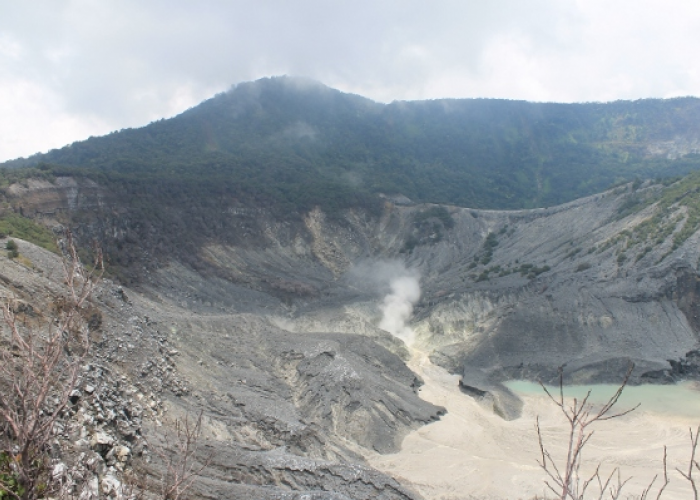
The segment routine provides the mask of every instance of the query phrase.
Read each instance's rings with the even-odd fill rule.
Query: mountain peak
[[[445,203],[478,208],[527,208],[557,204],[602,191],[614,182],[638,178],[678,176],[700,167],[700,101],[694,99],[582,104],[549,104],[499,100],[464,100],[403,102],[386,105],[337,90],[311,79],[292,76],[276,76],[239,84],[172,119],[158,121],[140,129],[132,129],[89,140],[27,160],[24,164],[42,162],[103,172],[114,176],[149,175],[179,183],[190,179],[229,188],[243,202],[304,211],[319,205],[327,209],[363,206],[380,194],[405,196],[417,202]]]

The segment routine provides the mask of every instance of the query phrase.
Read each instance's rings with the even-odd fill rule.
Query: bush
[[[19,482],[18,476],[13,468],[13,464],[10,455],[5,452],[0,452],[0,500],[3,500],[13,498],[21,498],[24,494],[25,490]]]
[[[8,240],[5,247],[8,252],[7,251],[8,258],[13,259],[19,257],[18,246],[14,240],[10,239],[11,240]]]
[[[443,206],[433,206],[415,215],[415,223],[419,224],[431,218],[435,218],[441,221],[444,227],[449,230],[454,227],[455,224],[448,210]]]

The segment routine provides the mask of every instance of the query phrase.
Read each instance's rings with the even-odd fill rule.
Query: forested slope
[[[61,173],[78,168],[86,175],[113,185],[116,192],[131,192],[144,182],[154,180],[158,184],[150,187],[152,200],[212,197],[229,197],[240,204],[278,208],[281,214],[307,210],[319,204],[329,211],[356,206],[374,207],[377,193],[402,194],[418,202],[446,203],[481,208],[523,208],[554,205],[596,192],[624,179],[678,176],[700,167],[700,100],[693,98],[604,103],[564,104],[482,99],[450,99],[382,104],[354,95],[346,94],[311,81],[282,77],[240,84],[171,119],[158,121],[139,129],[129,129],[77,143],[49,153],[4,164],[10,166],[46,164],[43,169]]]

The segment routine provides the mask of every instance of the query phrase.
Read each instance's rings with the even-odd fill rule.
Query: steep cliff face
[[[610,220],[621,197],[610,195],[592,198],[548,212],[519,214],[481,213],[477,221],[468,222],[501,233],[486,271],[480,263],[470,274],[477,279],[460,282],[469,271],[469,252],[461,261],[457,260],[425,288],[429,304],[419,309],[417,331],[422,342],[438,348],[434,359],[454,369],[464,364],[469,370],[498,369],[511,376],[537,376],[542,367],[554,367],[565,362],[573,370],[617,358],[627,358],[636,362],[640,370],[682,355],[697,342],[695,323],[695,266],[698,256],[696,234],[670,254],[672,242],[664,240],[652,248],[618,237],[650,216],[642,213],[619,220]],[[617,370],[608,374],[599,368],[578,374],[580,381],[615,378]],[[470,252],[478,257],[486,250],[477,248]],[[449,292],[447,296],[435,290],[438,286]]]
[[[250,313],[276,319],[278,325],[294,331],[351,332],[375,337],[395,352],[402,352],[398,344],[377,327],[381,314],[379,306],[394,275],[378,271],[385,262],[398,262],[420,274],[421,297],[411,318],[418,345],[433,351],[433,360],[453,370],[498,371],[503,376],[536,376],[564,362],[577,369],[619,358],[635,360],[640,372],[665,365],[667,359],[680,357],[697,343],[699,296],[697,270],[700,234],[693,234],[679,243],[677,236],[692,217],[685,206],[676,203],[662,213],[655,203],[623,216],[630,200],[651,195],[663,188],[651,184],[635,191],[629,186],[547,209],[511,211],[490,211],[428,205],[397,205],[387,202],[383,214],[376,218],[359,211],[346,211],[342,217],[329,217],[318,208],[293,220],[276,220],[263,210],[230,210],[230,219],[245,220],[247,238],[223,235],[203,241],[195,257],[200,265],[180,265],[176,255],[142,276],[141,286],[153,295],[198,312]],[[10,202],[39,217],[50,217],[75,225],[86,235],[98,236],[109,246],[123,238],[117,227],[130,231],[129,207],[122,206],[93,183],[61,178],[55,184],[32,182],[6,190]],[[103,209],[87,222],[71,219],[71,214],[84,214],[89,207],[103,206],[110,199],[109,217]],[[600,368],[579,372],[579,380],[614,378],[615,373]],[[372,276],[358,275],[357,270],[374,262]]]
[[[93,210],[103,207],[109,200],[108,193],[93,181],[86,179],[78,179],[71,177],[58,177],[52,182],[40,179],[28,179],[22,183],[13,184],[7,188],[5,194],[17,211],[28,217],[49,217],[59,214],[74,213],[79,210]]]
[[[277,220],[262,209],[229,209],[227,215],[243,234],[206,239],[185,263],[174,254],[145,269],[140,286],[152,296],[198,313],[249,313],[274,320],[279,328],[297,332],[330,332],[367,334],[394,352],[405,355],[400,343],[378,327],[381,317],[379,306],[394,276],[380,271],[389,262],[399,262],[420,275],[421,296],[411,320],[417,344],[432,352],[433,361],[473,379],[548,376],[557,365],[568,363],[578,381],[615,379],[627,359],[637,362],[639,377],[646,371],[663,369],[668,358],[678,358],[697,344],[699,298],[697,271],[700,235],[693,234],[679,244],[676,237],[691,217],[685,205],[673,205],[661,214],[654,203],[623,216],[630,200],[653,194],[662,187],[650,185],[633,192],[629,186],[547,209],[511,211],[489,211],[452,207],[386,203],[383,214],[377,218],[360,211],[346,211],[342,217],[329,217],[317,208],[292,220]],[[127,237],[135,223],[129,209],[92,182],[60,177],[56,182],[34,181],[10,187],[5,194],[10,203],[50,225],[59,221],[76,227],[82,236],[99,238],[109,248],[128,244]],[[371,276],[356,273],[368,263],[375,266]]]

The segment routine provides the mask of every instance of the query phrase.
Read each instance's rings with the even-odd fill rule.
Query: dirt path
[[[407,436],[399,453],[391,455],[373,454],[367,457],[372,466],[411,484],[428,500],[531,498],[545,493],[544,474],[536,463],[539,451],[534,421],[539,414],[545,438],[553,454],[563,453],[566,430],[558,410],[543,396],[535,395],[525,396],[522,418],[507,422],[483,408],[475,400],[458,391],[458,377],[432,364],[425,353],[414,350],[409,366],[426,381],[420,392],[422,399],[447,407],[448,413],[440,421],[423,427]],[[693,497],[685,482],[674,469],[689,458],[688,428],[700,422],[700,418],[664,416],[639,410],[628,416],[600,424],[586,451],[586,464],[602,463],[602,470],[610,472],[616,464],[620,466],[624,477],[634,476],[624,491],[638,496],[644,487],[661,469],[663,446],[668,445],[670,475],[672,480],[663,498],[669,500]]]

